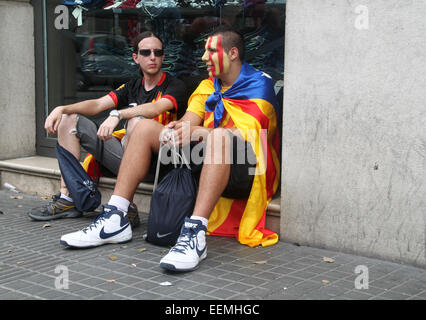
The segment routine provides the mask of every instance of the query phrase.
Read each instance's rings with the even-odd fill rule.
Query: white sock
[[[201,221],[203,225],[207,228],[208,223],[208,219],[205,218],[200,216],[191,216],[190,219],[197,220]]]
[[[61,198],[73,203],[74,202],[72,198],[66,195],[61,193],[60,198]]]
[[[120,196],[112,195],[108,203],[108,205],[112,205],[118,207],[116,208],[124,213],[124,215],[127,215],[128,209],[130,203],[131,202],[126,199]]]

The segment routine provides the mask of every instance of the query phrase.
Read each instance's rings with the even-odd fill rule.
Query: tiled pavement
[[[59,220],[46,223],[31,221],[25,213],[31,208],[46,202],[37,197],[0,190],[0,300],[43,299],[109,299],[124,299],[231,300],[306,300],[327,300],[331,299],[358,300],[376,299],[391,300],[426,300],[426,270],[368,258],[281,242],[272,247],[262,248],[251,248],[238,244],[235,239],[208,236],[208,256],[197,271],[189,273],[168,273],[159,267],[159,261],[168,249],[151,245],[142,239],[146,228],[146,215],[142,215],[142,223],[134,232],[134,239],[126,245],[108,245],[92,249],[80,250],[66,249],[59,244],[60,235],[88,226],[94,215],[77,219]],[[368,289],[357,289],[355,283],[368,285]],[[362,273],[355,273],[356,266],[364,266]],[[68,275],[68,288],[63,280]],[[23,199],[12,199],[13,196],[23,196]],[[327,263],[323,258],[332,258]],[[172,285],[164,285],[166,281]]]

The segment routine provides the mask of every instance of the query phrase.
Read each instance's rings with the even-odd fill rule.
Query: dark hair
[[[229,51],[232,47],[236,47],[238,49],[239,55],[240,60],[243,61],[244,59],[245,53],[245,49],[244,38],[242,34],[232,27],[228,25],[222,25],[218,27],[209,35],[212,36],[219,35],[219,34],[223,36],[223,46],[226,51]]]
[[[161,39],[161,38],[151,31],[145,31],[137,35],[133,42],[133,53],[137,54],[139,49],[138,46],[140,42],[141,41],[146,38],[153,37],[157,38],[161,43],[162,45],[162,49],[164,49],[164,45],[162,40]]]

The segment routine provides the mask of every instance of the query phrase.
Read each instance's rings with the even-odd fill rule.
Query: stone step
[[[21,192],[34,195],[47,196],[54,194],[59,190],[60,178],[60,172],[56,158],[52,158],[39,156],[33,156],[31,157],[19,158],[0,161],[0,178],[2,188],[6,182],[16,187]],[[138,207],[139,211],[142,213],[148,214],[150,206],[150,202],[153,188],[153,184],[141,182],[137,189],[134,197],[134,201]],[[278,193],[268,206],[266,222],[266,227],[278,233],[280,226],[280,196]],[[116,180],[115,178],[100,177],[99,188],[102,194],[102,199],[106,202],[112,194]]]

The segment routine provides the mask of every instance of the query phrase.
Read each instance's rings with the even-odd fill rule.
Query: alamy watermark
[[[57,290],[65,290],[69,289],[69,270],[67,266],[63,265],[57,265],[55,269],[55,274],[59,274],[58,275],[55,279],[54,285]]]
[[[55,7],[54,12],[56,16],[54,22],[54,27],[58,30],[63,30],[61,29],[68,30],[69,28],[69,22],[70,22],[69,18],[70,16],[68,7],[64,5],[59,5]],[[83,11],[89,10],[79,5],[73,9],[73,10],[71,14],[77,21],[77,25],[80,26],[83,24]]]
[[[355,7],[354,11],[357,15],[354,22],[354,27],[358,30],[368,30],[369,28],[369,10],[367,6],[363,5],[359,5]]]
[[[367,266],[363,265],[357,265],[354,271],[356,274],[360,274],[355,278],[354,284],[356,289],[361,290],[365,290],[369,289],[369,270]]]
[[[180,150],[180,156],[175,154],[174,149],[174,145],[179,145],[178,137],[172,142],[169,136],[164,135],[159,139],[163,142],[168,141],[169,143],[165,145],[167,152],[161,151],[160,162],[164,165],[176,163],[177,157],[187,163],[191,163],[196,165],[205,164],[243,164],[248,165],[249,175],[261,175],[265,174],[268,162],[268,129],[251,129],[239,131],[240,136],[236,135],[227,129],[222,130],[222,134],[210,133],[208,140],[197,144],[190,144],[189,141],[199,141],[205,134],[202,129],[190,133],[189,121],[187,124],[183,124],[181,138],[183,141]],[[169,131],[171,136],[174,131]]]

